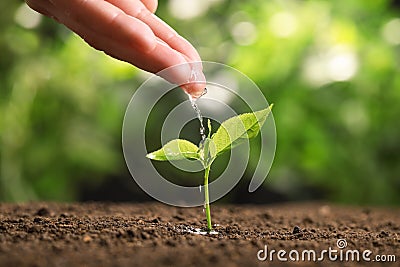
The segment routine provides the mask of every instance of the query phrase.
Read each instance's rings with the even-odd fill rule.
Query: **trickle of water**
[[[202,186],[200,184],[199,186],[199,190],[201,193],[202,189]]]
[[[205,129],[203,122],[203,117],[201,113],[201,111],[196,102],[198,100],[196,99],[195,99],[189,95],[189,99],[193,108],[196,113],[198,120],[199,118],[200,124],[200,132],[199,130],[201,137],[200,146],[202,146],[206,138]],[[207,89],[205,88],[203,93],[199,98],[207,93]]]

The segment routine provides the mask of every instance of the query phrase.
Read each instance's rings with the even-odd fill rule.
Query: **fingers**
[[[133,48],[129,42],[124,42],[111,38],[104,34],[99,34],[94,30],[84,27],[75,21],[68,21],[68,27],[79,35],[89,44],[93,47],[104,52],[113,57],[130,63],[144,70],[154,73],[159,73],[160,76],[172,83],[179,85],[188,83],[192,74],[192,68],[182,54],[168,46],[168,45],[161,41],[156,41],[154,49],[148,52],[143,52]],[[177,67],[169,68],[172,66],[176,66]]]
[[[170,27],[149,11],[155,10],[158,1],[152,0],[59,0],[42,1],[27,0],[28,5],[39,12],[55,19],[75,32],[93,47],[121,60],[128,62],[144,70],[158,74],[170,82],[180,86],[195,98],[199,97],[203,93],[205,82],[201,62],[193,63],[200,60],[199,55],[190,43],[180,36]]]
[[[110,3],[119,8],[129,15],[135,17],[139,19],[149,26],[156,36],[162,40],[166,43],[173,49],[187,56],[190,61],[202,61],[198,53],[194,47],[167,24],[149,11],[140,1],[134,2],[131,0],[106,0]]]
[[[152,52],[153,61],[146,64],[149,68],[160,70],[159,66],[168,67],[173,66],[173,56],[177,54],[171,51],[166,55],[166,47],[169,46],[173,50],[177,51],[185,58],[187,62],[192,62],[190,65],[192,70],[189,77],[184,77],[185,71],[179,70],[179,75],[172,74],[174,71],[180,68],[173,68],[167,71],[172,73],[164,73],[160,75],[169,81],[180,85],[184,90],[195,98],[200,97],[203,93],[205,86],[205,78],[202,69],[201,59],[198,53],[194,47],[167,24],[149,11],[141,2],[132,3],[132,0],[106,0],[122,10],[127,14],[139,19],[149,26],[161,43],[165,43],[168,46],[158,45],[156,47]]]
[[[58,19],[67,26],[71,25],[72,23],[79,24],[80,32],[85,33],[85,29],[89,29],[99,35],[104,35],[109,38],[124,42],[130,43],[131,47],[143,52],[152,51],[156,44],[156,39],[154,34],[148,26],[140,20],[126,14],[120,9],[107,1],[99,0],[60,0],[55,2],[56,9],[58,9]]]

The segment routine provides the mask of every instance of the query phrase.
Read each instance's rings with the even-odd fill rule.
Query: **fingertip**
[[[194,62],[189,60],[188,57],[171,48],[168,44],[158,39],[156,48],[150,54],[144,55],[142,54],[140,58],[142,59],[145,66],[144,69],[148,71],[152,72],[168,81],[169,82],[177,85],[194,98],[200,97],[203,93],[205,88],[206,82],[205,76],[203,72],[203,67],[201,61]]]
[[[203,95],[205,88],[206,84],[206,80],[203,72],[201,64],[185,62],[163,70],[157,74],[162,77],[168,81],[177,85],[183,89],[186,93],[192,96],[192,98],[196,99]],[[179,56],[184,60],[184,57],[180,54],[176,54]]]
[[[191,82],[180,86],[183,90],[193,98],[196,99],[200,98],[203,94],[204,95],[206,87],[205,88],[205,83],[201,83]]]
[[[156,0],[141,0],[141,1],[146,7],[150,12],[155,13],[157,9],[158,5],[158,1]]]
[[[191,67],[191,75],[188,82],[181,85],[180,86],[183,90],[194,98],[196,99],[200,97],[205,93],[206,83],[206,79],[204,74],[202,70],[202,66],[201,62],[193,62],[195,63],[190,63]]]

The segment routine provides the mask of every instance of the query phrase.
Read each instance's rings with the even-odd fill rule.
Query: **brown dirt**
[[[177,208],[155,203],[141,204],[104,204],[98,203],[76,204],[30,203],[28,204],[0,204],[0,266],[203,266],[268,266],[280,264],[275,255],[273,262],[257,260],[257,252],[266,245],[271,249],[289,251],[296,248],[299,252],[312,249],[319,252],[330,247],[337,249],[336,243],[338,239],[346,239],[348,246],[344,249],[372,250],[372,259],[376,254],[395,255],[397,262],[380,263],[379,266],[397,266],[400,259],[400,209],[345,207],[321,204],[293,204],[262,206],[212,206],[213,222],[218,224],[215,229],[219,234],[206,236],[188,233],[187,230],[205,226],[201,208]],[[352,262],[330,262],[326,260],[315,265],[343,266],[378,265],[378,263]],[[289,261],[284,264],[310,266],[311,262],[307,261],[293,262]]]

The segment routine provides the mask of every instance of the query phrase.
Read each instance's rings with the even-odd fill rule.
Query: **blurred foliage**
[[[227,0],[170,0],[160,2],[157,14],[195,45],[204,60],[221,62],[233,66],[247,75],[260,87],[269,101],[275,104],[274,113],[278,135],[276,158],[265,186],[286,196],[288,200],[307,199],[310,189],[327,200],[349,203],[398,205],[400,200],[400,129],[397,124],[400,117],[400,21],[398,1],[385,0],[321,1],[255,0],[251,1]],[[100,183],[111,184],[110,177],[122,177],[128,179],[121,149],[121,129],[124,112],[131,96],[147,75],[125,63],[114,60],[91,48],[64,27],[32,12],[21,1],[9,0],[0,2],[0,199],[9,201],[44,200],[81,200],[82,184],[94,187]],[[185,174],[171,170],[180,181]]]

